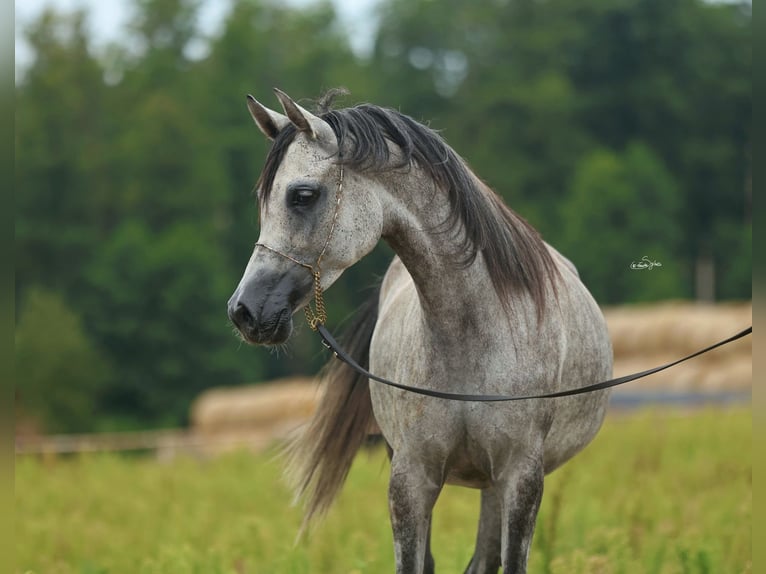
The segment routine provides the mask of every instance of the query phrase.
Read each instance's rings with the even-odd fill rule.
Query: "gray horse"
[[[293,312],[309,305],[316,288],[326,289],[383,238],[397,253],[370,305],[359,312],[345,342],[347,352],[374,374],[410,385],[449,392],[518,395],[550,392],[589,384],[611,377],[612,353],[604,317],[570,262],[544,242],[533,228],[499,199],[436,133],[397,111],[366,104],[332,111],[326,97],[314,115],[276,89],[284,113],[274,112],[248,96],[248,107],[258,127],[273,143],[258,185],[262,232],[241,280],[228,304],[229,315],[246,342],[269,345],[284,343],[291,334]],[[609,393],[602,391],[572,397],[502,403],[461,402],[418,395],[370,381],[338,361],[325,374],[325,391],[312,421],[291,446],[290,470],[299,494],[307,498],[307,520],[326,510],[341,487],[356,452],[368,433],[380,430],[388,446],[391,463],[389,500],[397,573],[434,572],[430,538],[432,509],[445,482],[481,489],[481,507],[475,551],[466,573],[524,573],[546,475],[588,445],[601,426]]]

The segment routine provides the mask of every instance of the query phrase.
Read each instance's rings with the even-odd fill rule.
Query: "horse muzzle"
[[[256,345],[278,345],[287,341],[293,331],[292,315],[298,304],[308,297],[312,285],[310,275],[299,269],[280,275],[268,273],[258,273],[250,279],[243,279],[228,302],[228,316],[246,342]]]

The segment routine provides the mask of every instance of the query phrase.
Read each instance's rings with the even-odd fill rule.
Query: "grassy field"
[[[358,457],[339,502],[308,539],[294,544],[301,517],[280,478],[280,465],[270,454],[254,457],[243,453],[205,461],[185,459],[162,464],[147,458],[91,455],[45,462],[29,458],[17,459],[15,525],[17,572],[42,574],[327,573],[393,573],[393,550],[386,503],[387,461],[382,449]],[[549,476],[530,558],[531,574],[735,574],[751,572],[751,410],[740,408],[686,412],[665,410],[611,416],[593,444],[566,466]],[[446,487],[436,507],[433,530],[433,548],[438,572],[463,572],[472,554],[478,511],[478,491]]]

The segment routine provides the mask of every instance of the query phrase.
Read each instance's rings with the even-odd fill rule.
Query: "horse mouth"
[[[285,271],[259,268],[251,271],[247,277],[242,280],[227,304],[228,317],[243,341],[252,345],[274,346],[284,344],[293,332],[293,312],[301,307],[304,301],[310,296],[312,285],[312,277],[301,268],[296,266],[290,267]]]
[[[274,318],[259,324],[254,324],[243,326],[235,325],[242,339],[249,344],[259,346],[275,346],[285,343],[289,338],[292,333],[293,328],[290,310],[286,308],[280,311]]]

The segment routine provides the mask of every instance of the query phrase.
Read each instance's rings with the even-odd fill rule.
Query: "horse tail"
[[[296,502],[302,499],[306,502],[302,533],[313,518],[322,516],[326,512],[341,489],[351,467],[354,457],[369,433],[376,425],[373,414],[369,388],[369,380],[352,369],[346,364],[331,357],[325,367],[321,378],[324,389],[320,401],[312,418],[286,448],[287,460],[286,475],[294,490]],[[344,349],[363,367],[368,368],[370,344],[378,316],[379,287],[356,314],[340,339]]]

